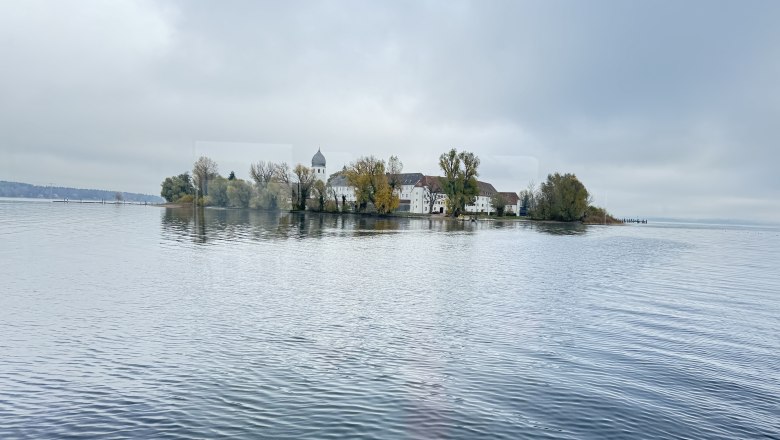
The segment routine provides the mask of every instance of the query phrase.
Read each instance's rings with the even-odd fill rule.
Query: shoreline
[[[477,222],[522,222],[544,224],[575,224],[590,226],[624,226],[626,223],[618,222],[609,222],[605,223],[601,222],[573,221],[569,222],[556,220],[537,220],[526,217],[514,216],[495,217],[481,216],[474,217],[461,215],[460,217],[452,217],[440,214],[421,214],[399,213],[384,214],[353,212],[339,212],[288,210],[269,210],[250,208],[214,207],[197,207],[197,208],[206,209],[239,211],[272,212],[294,214],[342,215],[376,218],[394,218],[423,219],[444,221],[470,222],[473,220]],[[164,203],[159,204],[149,204],[149,206],[176,209],[194,209],[193,204]]]

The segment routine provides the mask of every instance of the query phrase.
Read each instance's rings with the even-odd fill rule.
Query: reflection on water
[[[540,232],[552,235],[580,235],[585,234],[588,230],[588,226],[578,223],[549,223],[542,222],[534,224],[535,229]]]
[[[588,227],[580,224],[546,223],[506,220],[463,221],[444,217],[417,218],[411,217],[381,217],[366,215],[259,211],[242,209],[213,209],[165,208],[162,217],[162,228],[170,238],[178,240],[186,239],[198,243],[206,243],[213,241],[244,239],[262,240],[267,239],[318,238],[329,236],[373,236],[386,233],[398,233],[406,231],[424,231],[454,233],[469,233],[486,229],[532,229],[548,235],[580,235],[588,232]]]
[[[162,228],[170,238],[179,240],[186,239],[199,243],[224,240],[247,239],[263,240],[267,239],[320,238],[326,236],[373,236],[386,233],[399,233],[404,231],[427,230],[434,232],[471,232],[491,225],[486,222],[475,222],[462,221],[445,218],[419,218],[383,217],[318,213],[302,213],[276,212],[253,210],[165,208],[162,217]]]

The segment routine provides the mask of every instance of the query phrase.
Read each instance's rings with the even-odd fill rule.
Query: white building
[[[324,156],[318,147],[317,153],[312,157],[311,167],[317,179],[323,182],[327,182],[326,165],[326,160]]]
[[[426,176],[421,173],[403,173],[398,176],[401,188],[395,191],[400,200],[398,211],[422,214],[446,214],[446,197],[441,189],[439,177],[433,176]],[[465,206],[465,212],[472,213],[495,213],[495,209],[491,203],[491,199],[497,192],[493,185],[486,182],[478,181],[479,193],[474,204]],[[345,176],[341,173],[335,175],[327,182],[335,193],[340,205],[345,201],[350,204],[356,202],[355,188],[349,185]],[[319,150],[312,159],[312,168],[319,171],[315,171],[316,176],[325,176],[325,158]],[[509,204],[505,207],[506,211],[519,212],[518,199],[516,193],[503,193]]]
[[[334,191],[338,199],[340,204],[344,201],[348,203],[353,203],[356,201],[355,188],[349,185],[348,185],[346,177],[342,172],[333,176],[328,182],[328,183]]]
[[[513,192],[500,192],[506,201],[506,205],[504,206],[505,214],[506,215],[514,214],[513,215],[519,216],[521,203],[518,194]]]

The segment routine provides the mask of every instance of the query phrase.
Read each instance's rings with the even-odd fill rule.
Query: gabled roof
[[[335,174],[329,179],[327,183],[332,186],[334,187],[345,186],[349,186],[347,180],[346,175],[342,172],[338,172],[340,173]]]
[[[519,202],[519,198],[517,193],[511,192],[499,192],[507,201],[506,205],[515,205]]]
[[[492,197],[497,191],[493,186],[492,184],[486,182],[480,181],[478,181],[479,192],[479,196],[490,197]]]
[[[421,173],[402,173],[398,175],[401,185],[415,185],[425,176]],[[389,173],[388,176],[389,179]]]
[[[441,177],[435,176],[425,176],[414,186],[422,187],[429,186],[434,192],[441,191]],[[479,195],[480,196],[490,197],[498,191],[489,183],[481,181],[478,181]]]
[[[417,187],[428,187],[434,192],[441,192],[440,178],[436,176],[424,176],[414,185]]]
[[[399,179],[401,185],[414,185],[418,182],[424,177],[422,173],[403,173],[398,175]],[[332,186],[349,186],[345,174],[340,172],[340,173],[334,175],[329,179],[328,183]],[[389,179],[389,174],[387,174],[387,175]]]

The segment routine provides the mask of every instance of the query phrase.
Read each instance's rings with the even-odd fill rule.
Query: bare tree
[[[388,183],[393,191],[401,189],[401,182],[400,175],[403,170],[403,163],[399,160],[397,156],[391,156],[388,161],[387,169],[388,177]]]
[[[207,195],[208,181],[214,179],[218,174],[218,167],[215,161],[205,156],[201,156],[193,165],[193,182],[203,196]]]
[[[289,186],[292,182],[292,177],[290,167],[286,162],[281,162],[276,164],[274,172],[272,179]]]
[[[267,162],[262,160],[250,166],[250,176],[258,186],[264,186],[271,182],[276,176],[278,165],[272,162]]]
[[[329,182],[327,185],[327,196],[328,198],[333,197],[336,209],[338,209],[339,200],[338,199],[338,195],[333,187]]]

